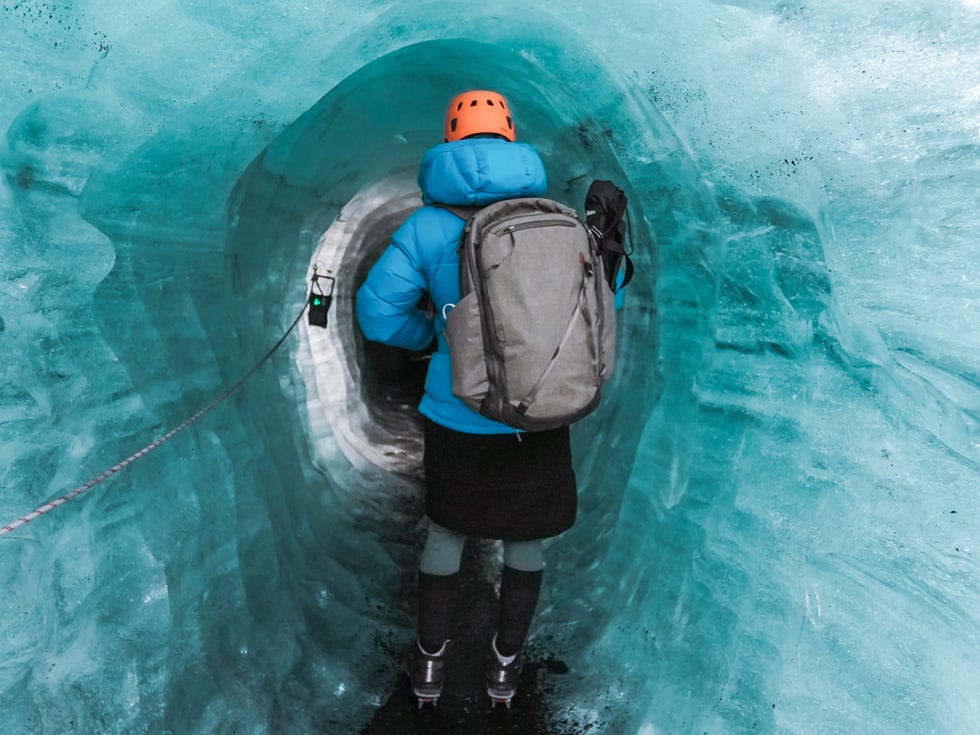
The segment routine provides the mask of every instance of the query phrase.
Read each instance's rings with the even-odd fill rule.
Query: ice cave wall
[[[977,436],[977,8],[970,2],[843,4],[737,3],[625,4],[613,15],[570,1],[531,14],[525,4],[267,3],[257,7],[211,1],[114,5],[7,2],[2,6],[1,337],[4,349],[0,505],[11,519],[93,476],[200,408],[258,359],[301,307],[313,247],[345,203],[367,185],[409,171],[438,128],[437,111],[454,89],[453,65],[476,84],[492,72],[525,115],[522,128],[549,158],[555,195],[579,196],[594,171],[629,180],[645,272],[623,314],[630,362],[605,409],[576,439],[583,511],[577,528],[549,547],[550,588],[538,623],[574,665],[555,707],[608,732],[785,731],[967,732],[978,719],[976,536]],[[386,650],[407,641],[412,611],[405,599],[416,542],[412,480],[351,461],[315,424],[296,339],[224,407],[91,495],[3,539],[5,648],[0,699],[10,732],[157,732],[312,731],[330,722],[353,728],[388,689]],[[398,115],[371,112],[394,97]],[[605,675],[598,690],[585,670]]]

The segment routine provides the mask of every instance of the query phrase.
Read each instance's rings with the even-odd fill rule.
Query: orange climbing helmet
[[[453,98],[448,108],[445,123],[445,141],[452,142],[476,134],[498,134],[512,142],[517,138],[509,105],[501,94],[485,90],[470,90],[462,93]]]

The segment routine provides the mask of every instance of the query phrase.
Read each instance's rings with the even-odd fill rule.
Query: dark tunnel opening
[[[409,435],[421,435],[422,420],[415,409],[423,395],[430,351],[411,351],[366,340],[357,324],[356,313],[352,310],[350,315],[355,347],[354,356],[361,376],[360,393],[373,422],[382,425],[394,434]],[[399,223],[388,217],[368,230],[363,238],[366,245],[364,257],[358,262],[351,276],[351,290],[356,294],[370,270],[380,257]]]

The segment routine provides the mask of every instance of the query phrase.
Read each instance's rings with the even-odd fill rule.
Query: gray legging
[[[420,571],[426,574],[437,575],[450,575],[459,571],[466,536],[441,526],[430,519],[427,539],[420,563]],[[537,572],[543,569],[543,561],[542,540],[537,539],[528,541],[503,541],[504,565],[523,572]]]
[[[428,536],[420,563],[419,584],[419,645],[431,654],[441,650],[450,634],[452,610],[458,584],[459,571],[466,536],[436,524],[430,520]],[[516,655],[524,643],[537,603],[542,581],[543,567],[542,541],[536,540],[504,543],[504,565],[501,578],[498,630],[493,642],[500,656]]]

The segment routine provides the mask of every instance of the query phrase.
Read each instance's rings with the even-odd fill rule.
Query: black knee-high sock
[[[496,644],[498,653],[504,656],[515,655],[523,645],[531,623],[539,597],[543,575],[543,571],[528,572],[505,566],[502,575],[499,620]]]
[[[429,653],[437,653],[450,636],[450,627],[455,603],[459,577],[458,573],[447,575],[436,575],[419,572],[418,639],[423,649]]]

